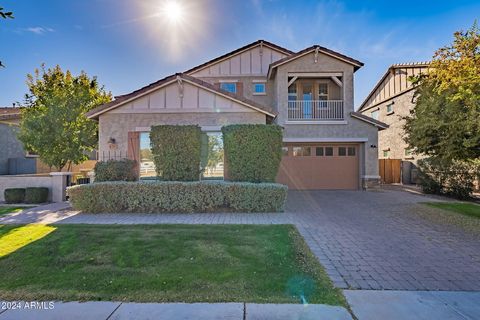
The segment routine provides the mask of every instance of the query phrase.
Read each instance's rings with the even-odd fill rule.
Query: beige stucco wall
[[[353,74],[354,70],[353,66],[349,64],[324,54],[319,54],[316,64],[313,52],[278,67],[277,68],[275,79],[275,83],[277,95],[277,103],[279,116],[277,118],[279,123],[284,123],[287,118],[288,90],[288,73],[301,72],[308,72],[312,73],[317,72],[330,73],[343,73],[344,107],[345,114],[350,113],[353,109],[354,104],[353,97]]]
[[[276,101],[278,116],[275,121],[280,125],[284,127],[284,138],[288,139],[293,138],[315,138],[324,141],[341,141],[346,142],[362,139],[367,140],[360,143],[363,151],[360,159],[361,165],[360,171],[362,176],[373,177],[378,177],[378,150],[375,148],[371,148],[371,145],[378,145],[378,129],[372,125],[351,117],[349,113],[353,111],[354,104],[353,99],[353,75],[354,69],[352,65],[323,54],[319,54],[317,63],[314,62],[314,53],[311,53],[279,67],[276,73],[275,82]],[[341,124],[295,124],[287,123],[288,93],[288,73],[293,73],[296,72],[343,72],[344,105],[345,121]]]
[[[233,124],[251,123],[254,124],[262,124],[266,123],[266,116],[258,112],[247,112],[239,113],[227,112],[221,113],[132,113],[105,113],[99,117],[99,160],[103,160],[109,154],[107,152],[127,155],[127,140],[129,131],[146,131],[145,129],[155,125],[167,124],[174,125],[196,125],[212,127]],[[109,150],[108,139],[113,138],[116,140],[117,146],[115,150]]]
[[[418,155],[406,156],[405,151],[408,147],[407,143],[403,140],[404,136],[403,126],[405,122],[402,118],[409,115],[410,110],[415,106],[412,100],[414,94],[414,90],[410,90],[403,94],[392,99],[385,101],[378,105],[363,112],[365,115],[370,116],[373,111],[379,111],[378,121],[379,120],[389,125],[388,129],[379,132],[378,154],[379,158],[401,159],[415,162],[420,158]],[[388,115],[386,107],[393,102],[393,113],[389,114]],[[389,150],[389,156],[384,158],[383,154],[383,150]]]

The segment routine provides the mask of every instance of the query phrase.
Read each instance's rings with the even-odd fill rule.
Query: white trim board
[[[370,179],[378,179],[382,178],[380,176],[372,175],[362,175],[361,178]]]
[[[285,121],[285,124],[296,125],[300,124],[307,125],[307,124],[312,125],[312,124],[317,125],[345,125],[349,123],[345,120],[333,121],[321,121],[323,120],[317,121],[307,121],[301,120],[297,121],[293,120],[289,120]]]
[[[285,138],[284,137],[283,142],[289,143],[302,142],[367,142],[368,138],[361,137],[343,138],[334,137],[330,138],[319,138],[305,137],[303,138]]]

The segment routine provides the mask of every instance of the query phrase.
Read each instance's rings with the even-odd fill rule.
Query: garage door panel
[[[338,152],[333,156],[293,156],[291,155],[282,157],[279,173],[277,177],[278,182],[288,185],[290,189],[306,190],[317,189],[358,189],[359,170],[358,157],[358,148],[356,148],[355,156],[337,156]]]

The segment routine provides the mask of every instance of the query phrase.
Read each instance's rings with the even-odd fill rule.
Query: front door
[[[310,83],[304,83],[302,87],[303,87],[302,97],[303,103],[303,118],[306,119],[311,119],[312,117],[312,110],[313,90],[313,85]]]

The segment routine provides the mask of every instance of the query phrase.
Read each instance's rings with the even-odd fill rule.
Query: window
[[[338,150],[338,156],[346,156],[347,154],[346,147],[339,147]]]
[[[376,119],[374,120],[378,120],[379,115],[379,111],[377,110],[373,111],[370,113],[371,118]]]
[[[318,88],[319,88],[318,95],[318,100],[324,101],[328,100],[328,84],[326,83],[319,83]]]
[[[354,147],[348,147],[348,156],[355,156],[356,154],[356,148]]]
[[[325,156],[333,156],[333,147],[325,147]]]
[[[310,147],[293,147],[293,156],[310,156],[311,154],[311,152]]]
[[[388,158],[389,156],[389,150],[384,150],[383,152],[383,156],[384,158]]]
[[[154,165],[153,157],[150,144],[150,132],[141,132],[140,135],[140,178],[151,178],[156,176],[155,163]]]
[[[391,103],[387,105],[386,108],[387,114],[390,114],[394,112],[393,105],[393,103]]]
[[[288,147],[282,147],[282,155],[284,156],[288,156]]]
[[[209,132],[204,134],[206,135],[206,139],[201,139],[204,141],[202,146],[203,152],[201,152],[201,163],[203,170],[202,179],[213,180],[222,180],[224,176],[224,156],[223,137],[221,132]]]
[[[288,101],[296,101],[297,99],[297,90],[296,85],[294,82],[288,89]]]
[[[237,92],[237,88],[236,83],[224,82],[220,83],[220,89],[233,93],[235,93]]]
[[[324,156],[324,148],[322,147],[316,147],[316,156]]]
[[[264,83],[254,83],[253,86],[253,95],[265,95],[266,93],[266,84]]]

